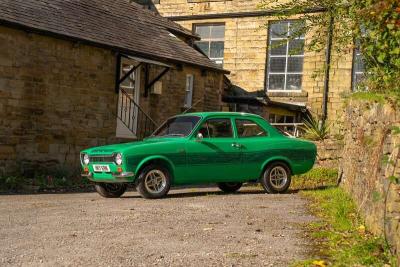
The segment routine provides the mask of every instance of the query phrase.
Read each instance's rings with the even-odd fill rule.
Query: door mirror
[[[201,142],[203,139],[204,138],[202,133],[199,132],[196,137],[196,141]]]

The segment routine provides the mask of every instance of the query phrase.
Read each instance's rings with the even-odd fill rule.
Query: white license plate
[[[107,165],[93,165],[93,168],[95,172],[110,172],[110,167]]]

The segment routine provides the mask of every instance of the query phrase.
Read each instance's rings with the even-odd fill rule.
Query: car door
[[[204,122],[191,140],[187,144],[186,150],[187,156],[187,175],[192,183],[209,183],[225,181],[238,181],[241,176],[237,174],[240,169],[241,155],[240,147],[237,145],[231,119],[227,117],[209,118]],[[197,138],[198,133],[201,133],[203,138]]]
[[[241,165],[246,171],[239,172],[244,176],[243,179],[255,179],[259,178],[261,165],[266,161],[269,156],[269,142],[268,131],[265,129],[258,123],[255,120],[247,118],[235,118],[235,124],[237,139],[237,144],[241,147],[242,157],[241,156],[242,161]]]

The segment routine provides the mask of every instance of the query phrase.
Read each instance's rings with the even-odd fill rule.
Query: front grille
[[[101,155],[97,156],[90,156],[89,159],[90,157],[90,162],[93,163],[110,163],[114,162],[114,156],[112,155]]]

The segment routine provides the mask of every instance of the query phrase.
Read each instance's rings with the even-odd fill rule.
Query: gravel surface
[[[137,192],[128,192],[120,199],[105,199],[94,193],[53,194],[31,195],[0,195],[0,266],[16,265],[32,266],[189,266],[286,266],[296,260],[306,258],[311,247],[302,230],[301,224],[309,222],[314,219],[306,210],[306,201],[296,194],[272,195],[264,194],[259,190],[245,188],[236,194],[223,194],[214,188],[176,189],[170,192],[168,198],[157,200],[147,200],[140,198]]]

